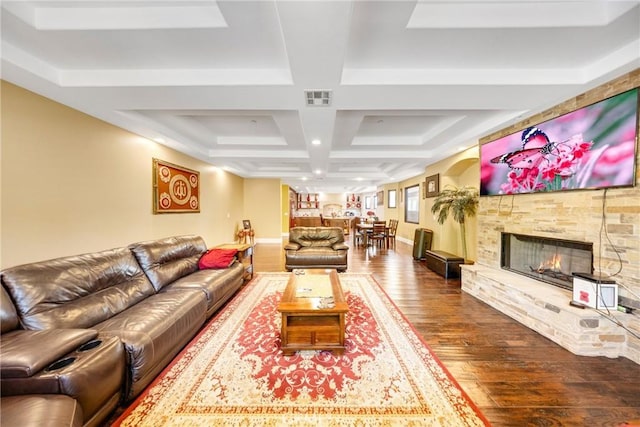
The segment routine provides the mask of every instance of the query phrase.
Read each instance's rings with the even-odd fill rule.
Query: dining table
[[[370,232],[372,232],[374,224],[372,223],[359,223],[355,225],[356,231],[353,235],[353,244],[355,248],[358,232],[360,232],[362,236],[363,240],[364,247],[367,247],[368,243],[368,236]],[[385,225],[385,234],[388,235],[390,227],[387,225]],[[387,246],[387,241],[385,238],[385,246]]]

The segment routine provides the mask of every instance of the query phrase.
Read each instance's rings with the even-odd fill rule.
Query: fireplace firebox
[[[503,232],[501,238],[501,268],[518,273],[572,291],[573,273],[593,273],[593,244],[584,242],[536,236],[523,235]]]

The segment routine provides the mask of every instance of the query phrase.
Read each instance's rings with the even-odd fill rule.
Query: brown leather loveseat
[[[345,243],[343,230],[339,227],[292,227],[289,232],[289,242],[284,246],[285,254],[285,269],[289,271],[300,268],[331,268],[340,271],[347,271],[347,255],[349,247]]]
[[[44,413],[56,414],[63,425],[100,425],[120,403],[128,403],[142,391],[195,335],[207,319],[242,286],[243,267],[237,261],[227,268],[198,270],[198,260],[207,250],[204,240],[197,236],[179,236],[133,244],[127,247],[33,263],[9,268],[0,272],[2,284],[1,297],[2,345],[0,352],[1,415],[3,424],[41,425],[35,415]],[[30,411],[35,406],[41,410]]]

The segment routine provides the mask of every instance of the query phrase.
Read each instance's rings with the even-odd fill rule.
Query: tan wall
[[[244,179],[244,211],[246,218],[251,220],[252,226],[255,232],[255,237],[257,241],[269,239],[281,239],[281,211],[282,207],[281,196],[281,183],[280,179]]]
[[[123,246],[133,242],[181,234],[197,234],[202,236],[209,246],[233,240],[234,226],[246,212],[243,205],[243,178],[214,168],[207,164],[8,83],[2,81],[2,127],[1,200],[2,206],[1,229],[1,268],[23,263]],[[193,214],[173,214],[153,215],[152,210],[152,161],[154,157],[199,171],[201,175],[201,212]]]
[[[602,231],[604,190],[580,190],[507,196],[481,197],[478,221],[479,232],[477,237],[478,263],[499,268],[500,258],[500,231],[594,242],[594,267],[597,274],[600,268],[605,277],[621,270],[615,278],[616,282],[624,287],[619,294],[637,300],[640,293],[640,152],[638,152],[638,167],[636,173],[636,187],[623,189],[611,189],[606,192],[606,235]],[[604,85],[508,128],[482,139],[481,143],[487,142],[526,127],[553,118],[640,85],[640,69]],[[621,260],[608,242],[608,238],[616,246]]]
[[[478,189],[479,181],[479,155],[477,146],[426,167],[425,176],[439,174],[440,186],[441,190],[449,186],[458,187],[470,186]],[[425,214],[423,226],[434,230],[433,246],[438,249],[462,256],[463,252],[460,227],[458,223],[454,221],[450,215],[444,224],[439,224],[431,210],[435,198],[425,198]],[[477,236],[477,217],[467,218],[465,223],[468,259],[475,260],[477,256],[476,246]]]
[[[384,206],[378,206],[377,212],[379,213],[380,217],[387,221],[390,219],[395,219],[402,220],[404,217],[404,211],[400,211],[400,187],[399,183],[391,183],[378,188],[378,191],[384,191]],[[396,208],[389,208],[389,190],[396,190]],[[400,230],[399,228],[397,236],[401,236],[399,235]],[[404,209],[404,203],[401,207]]]
[[[431,212],[434,198],[422,198],[426,177],[439,173],[440,189],[450,185],[458,187],[471,186],[478,188],[479,178],[479,168],[478,149],[475,147],[428,166],[425,173],[401,182],[386,185],[380,188],[385,192],[384,217],[385,221],[392,218],[400,220],[397,233],[398,238],[413,242],[415,230],[419,228],[426,228],[434,231],[432,248],[442,250],[462,256],[463,252],[460,236],[460,229],[458,224],[450,218],[442,225],[438,224]],[[416,184],[420,184],[420,217],[419,224],[404,223],[404,196],[400,198],[400,194],[405,188]],[[477,233],[477,218],[471,218],[466,222],[468,259],[475,260],[477,255],[476,249]],[[388,208],[388,193],[390,189],[397,189],[397,208]]]

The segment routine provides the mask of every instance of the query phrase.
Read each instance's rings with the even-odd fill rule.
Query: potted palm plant
[[[431,212],[437,215],[437,220],[439,224],[444,224],[450,213],[454,220],[459,223],[460,227],[463,252],[463,258],[467,259],[466,231],[465,222],[466,218],[475,216],[478,204],[478,190],[474,187],[468,186],[460,187],[448,186],[436,196]]]

